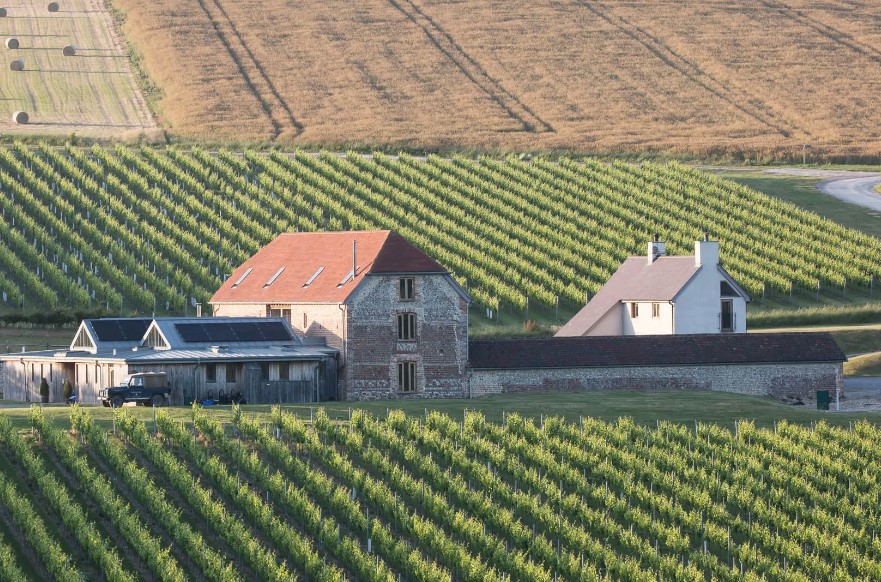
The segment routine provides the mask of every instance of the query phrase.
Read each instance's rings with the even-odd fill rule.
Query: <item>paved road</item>
[[[855,177],[837,178],[820,182],[817,186],[821,192],[834,197],[845,202],[861,206],[881,213],[881,194],[873,189],[881,183],[881,175]]]
[[[845,378],[844,382],[845,386],[845,393],[851,396],[881,396],[881,377],[855,377],[851,378]]]

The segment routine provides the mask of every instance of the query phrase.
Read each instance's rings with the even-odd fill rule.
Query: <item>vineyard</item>
[[[749,580],[878,579],[881,575],[880,471],[881,430],[865,421],[837,429],[822,422],[811,428],[781,422],[765,430],[743,421],[732,431],[711,424],[642,426],[624,418],[613,424],[585,417],[570,425],[556,417],[536,423],[511,414],[498,426],[471,412],[458,421],[434,412],[416,418],[395,410],[382,420],[355,409],[347,422],[331,421],[321,409],[310,423],[278,408],[258,419],[237,411],[227,426],[197,407],[189,424],[173,421],[163,411],[146,424],[121,411],[111,429],[98,426],[85,409],[72,408],[70,432],[59,430],[34,407],[30,434],[16,431],[6,417],[0,417],[0,578],[78,580],[419,580]]]
[[[208,299],[233,269],[281,232],[356,229],[395,229],[451,270],[479,304],[489,307],[579,306],[600,288],[628,255],[645,253],[645,243],[657,232],[668,242],[668,254],[689,254],[705,230],[721,242],[722,260],[729,271],[753,296],[768,291],[870,288],[881,273],[881,241],[747,188],[676,163],[635,165],[564,159],[555,161],[430,156],[426,158],[295,153],[212,153],[198,149],[30,147],[19,144],[0,149],[0,233],[6,244],[0,247],[0,290],[7,309],[24,307],[102,307],[121,312],[180,312]]]

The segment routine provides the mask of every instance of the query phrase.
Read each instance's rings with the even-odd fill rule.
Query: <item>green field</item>
[[[881,237],[881,214],[855,205],[843,202],[818,190],[817,183],[821,180],[816,177],[809,177],[780,174],[768,174],[766,167],[761,169],[727,170],[715,173],[724,178],[729,179],[779,199],[790,202],[804,209],[832,219],[845,226],[857,229],[874,236]],[[842,169],[878,171],[878,167],[863,167],[855,166]]]
[[[197,149],[16,147],[0,148],[0,186],[9,196],[0,201],[0,230],[9,244],[0,250],[0,288],[6,295],[6,309],[25,311],[46,307],[105,308],[123,313],[186,312],[209,297],[232,270],[282,231],[306,230],[395,229],[450,269],[480,305],[523,319],[563,319],[599,289],[627,256],[642,253],[655,232],[668,242],[668,254],[690,254],[704,230],[720,241],[724,265],[760,304],[815,297],[819,281],[822,301],[867,301],[871,279],[881,272],[881,241],[752,190],[674,163],[634,165],[583,160],[452,159],[322,154],[211,153]]]
[[[202,409],[162,411],[144,424],[128,411],[119,411],[111,428],[95,421],[92,410],[76,407],[63,411],[75,433],[60,428],[60,415],[36,409],[24,420],[32,430],[22,431],[0,414],[0,577],[7,581],[51,576],[58,579],[359,580],[600,580],[873,579],[881,575],[881,557],[865,524],[878,519],[881,430],[865,420],[836,429],[823,421],[807,427],[777,419],[768,429],[744,420],[726,427],[704,422],[644,424],[627,418],[609,422],[586,416],[571,422],[547,415],[534,422],[508,409],[501,424],[480,413],[407,415],[397,410],[376,417],[356,408],[343,423],[332,420],[323,409],[312,410],[311,423],[286,410],[222,414]]]

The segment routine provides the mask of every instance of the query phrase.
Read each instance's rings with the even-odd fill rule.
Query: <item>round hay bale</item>
[[[18,49],[20,45],[19,40],[16,38],[7,38],[5,42],[5,45],[7,49]]]
[[[0,7],[0,17],[5,17],[8,15],[7,8],[3,7]]]
[[[16,59],[11,62],[10,67],[11,71],[23,71],[24,69],[24,60],[22,59]]]
[[[29,120],[29,116],[27,112],[23,111],[14,111],[12,118],[13,122],[17,124],[27,124]]]
[[[64,56],[73,56],[76,54],[76,50],[75,46],[71,45],[65,45],[63,48],[62,52]]]
[[[59,3],[57,2],[50,2],[48,5],[48,11],[51,12],[58,12],[60,8]]]

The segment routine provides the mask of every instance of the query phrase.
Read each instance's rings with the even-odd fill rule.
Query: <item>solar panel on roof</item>
[[[201,323],[187,323],[175,324],[175,328],[183,341],[189,343],[217,343],[275,341],[289,341],[293,338],[283,323],[277,321],[263,322],[238,322],[206,321]]]
[[[263,337],[258,328],[258,324],[254,323],[234,323],[230,325],[239,342],[240,341],[263,341]]]
[[[119,326],[127,341],[136,341],[142,338],[151,324],[151,320],[147,319],[138,319],[136,320],[118,320]]]
[[[257,324],[263,337],[267,341],[289,341],[292,339],[292,335],[286,326],[282,322],[267,322]]]
[[[175,328],[183,341],[189,343],[201,343],[210,341],[207,333],[201,323],[195,323],[193,324],[174,324]]]
[[[98,340],[104,342],[137,341],[141,339],[149,326],[151,320],[147,319],[104,319],[100,320],[93,320],[91,324]]]
[[[123,341],[122,329],[121,331],[116,320],[98,320],[92,322],[92,327],[99,342],[100,341],[112,342],[117,341]]]
[[[203,327],[209,338],[209,341],[218,343],[227,342],[234,342],[238,339],[230,324],[225,322],[213,322],[203,324]]]

